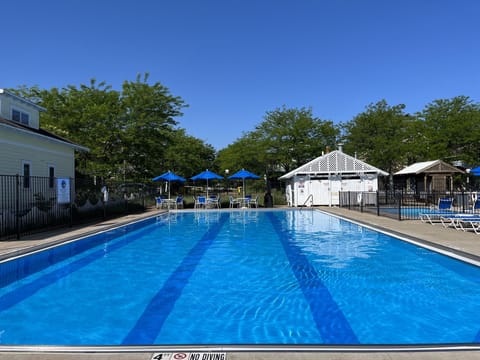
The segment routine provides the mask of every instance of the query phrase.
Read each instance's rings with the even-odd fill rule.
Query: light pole
[[[225,169],[226,184],[227,190],[227,198],[229,195],[229,185],[228,181],[229,169]]]

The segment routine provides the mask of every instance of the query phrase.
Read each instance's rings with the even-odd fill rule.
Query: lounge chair
[[[480,216],[478,215],[473,214],[469,213],[451,213],[453,214],[448,214],[440,216],[440,220],[443,226],[447,228],[452,227],[458,230],[465,230],[462,226],[463,222],[468,222],[474,220],[480,220]]]
[[[480,234],[480,217],[473,217],[469,219],[467,218],[460,220],[458,224],[460,228],[464,231],[468,231],[473,230],[476,234]]]
[[[480,212],[480,199],[475,199],[472,206],[472,211],[473,213]]]
[[[441,222],[441,217],[451,215],[456,213],[453,209],[453,199],[449,198],[440,198],[437,206],[434,210],[424,212],[419,214],[419,217],[422,222],[428,222],[433,225],[435,223]]]

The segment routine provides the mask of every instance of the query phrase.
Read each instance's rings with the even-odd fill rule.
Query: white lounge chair
[[[441,217],[443,216],[445,217],[456,213],[453,210],[453,199],[449,198],[439,198],[438,204],[436,208],[419,214],[419,217],[422,222],[428,222],[433,225],[436,222],[441,222]]]

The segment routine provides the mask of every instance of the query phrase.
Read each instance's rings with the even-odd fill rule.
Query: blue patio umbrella
[[[470,174],[474,175],[475,176],[480,176],[480,166],[476,166],[478,167],[473,168],[470,170]]]
[[[168,185],[169,199],[170,197],[170,183],[173,181],[184,182],[187,180],[186,179],[170,171],[167,172],[152,179],[152,181],[158,181],[162,180],[164,181],[168,181],[169,184]]]
[[[260,176],[259,176],[248,171],[249,170],[242,169],[229,177],[228,179],[233,179],[231,180],[238,179],[242,179],[243,181],[243,196],[245,199],[245,179],[260,179]]]
[[[206,180],[207,187],[207,191],[206,192],[208,198],[208,181],[211,180],[216,180],[223,179],[223,177],[207,169],[207,170],[204,171],[192,177],[191,179],[195,181],[198,180]]]

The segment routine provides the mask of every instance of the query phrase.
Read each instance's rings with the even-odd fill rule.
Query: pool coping
[[[34,346],[25,345],[13,346],[0,346],[0,352],[11,353],[26,353],[43,354],[52,353],[75,354],[95,354],[106,353],[117,354],[121,353],[130,354],[136,353],[140,354],[164,352],[224,352],[245,354],[246,353],[273,353],[277,355],[291,353],[336,353],[347,354],[370,353],[399,353],[446,352],[461,352],[462,359],[469,351],[476,357],[480,348],[480,344],[470,343],[460,344],[380,345],[283,345],[220,345],[150,346],[44,346],[40,345]],[[68,234],[60,239],[24,248],[5,254],[0,254],[0,261],[7,259],[24,255],[81,239],[87,236],[148,219],[167,213],[167,211],[159,211],[148,214],[105,226],[93,225],[97,228],[77,234]],[[367,221],[356,218],[352,218],[316,208],[310,210],[318,210],[327,214],[385,233],[392,235],[402,240],[435,249],[450,253],[475,262],[480,262],[479,256],[413,236],[381,226],[372,224]],[[252,211],[285,210],[285,208],[269,209],[238,209],[240,211]],[[227,208],[213,211],[233,211],[238,210]],[[193,211],[189,209],[185,210],[175,210],[171,212]],[[292,208],[292,210],[309,211],[309,210]],[[205,211],[212,212],[212,210],[194,210],[195,211]],[[390,355],[384,359],[391,359]]]

